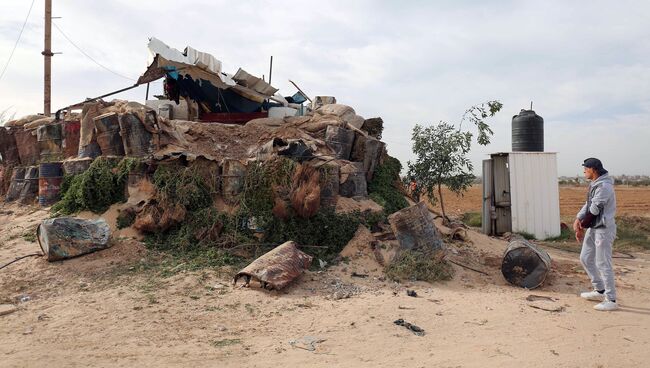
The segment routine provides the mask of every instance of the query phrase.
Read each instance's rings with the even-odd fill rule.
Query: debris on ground
[[[56,261],[78,256],[100,250],[110,247],[110,228],[104,219],[90,220],[68,217],[43,220],[37,229],[37,238],[40,246],[48,261]]]
[[[328,340],[312,336],[306,336],[299,339],[294,340],[290,340],[289,343],[293,348],[303,349],[308,351],[313,352],[317,350],[316,344],[320,344]]]
[[[526,297],[526,301],[528,301],[527,305],[532,308],[552,312],[561,312],[565,310],[564,306],[558,304],[558,299],[546,296],[538,295],[531,294]]]
[[[11,304],[0,304],[0,316],[8,315],[17,311],[17,307],[15,305]]]
[[[417,297],[418,295],[416,291],[415,290],[411,290],[410,289],[406,290],[406,292],[407,296],[412,297]]]
[[[418,327],[418,326],[405,321],[405,320],[401,318],[395,321],[394,320],[394,324],[405,327],[406,328],[411,331],[416,335],[419,336],[424,336],[425,334],[425,330],[420,327]]]
[[[282,244],[258,258],[235,275],[233,283],[235,286],[239,278],[244,277],[246,280],[244,286],[248,286],[252,278],[259,282],[262,288],[270,290],[274,289],[278,290],[283,288],[310,267],[313,257],[299,250],[295,242],[290,241]]]

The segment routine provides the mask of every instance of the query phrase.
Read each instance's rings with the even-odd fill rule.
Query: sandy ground
[[[627,215],[650,216],[650,187],[615,186],[615,190],[617,199],[617,215]],[[467,212],[481,212],[482,208],[482,185],[474,185],[460,198],[445,188],[443,188],[443,198],[445,202],[445,208],[450,215],[461,215]],[[587,187],[565,186],[559,187],[560,205],[560,211],[562,219],[573,218],[584,203],[586,199]],[[438,203],[435,208],[440,208]]]
[[[320,272],[308,272],[282,292],[269,292],[254,288],[232,288],[229,275],[210,270],[164,276],[148,261],[152,257],[141,243],[123,234],[110,249],[63,262],[48,263],[41,257],[29,257],[0,270],[0,302],[16,305],[17,311],[0,317],[0,367],[240,367],[332,367],[620,367],[647,367],[650,348],[650,254],[635,253],[636,259],[614,259],[622,309],[608,314],[591,309],[594,303],[579,299],[576,292],[590,288],[575,254],[549,249],[553,259],[553,270],[543,288],[531,291],[509,286],[499,272],[500,258],[507,242],[470,232],[471,242],[451,244],[450,256],[489,274],[485,275],[457,267],[454,280],[435,284],[390,282],[382,279],[382,269],[368,248],[369,231],[362,229],[344,251],[351,261]],[[38,251],[38,244],[24,239],[48,213],[32,207],[0,205],[0,266],[18,256]],[[419,336],[392,322],[400,318],[422,327],[427,334]],[[530,294],[549,296],[553,301],[526,301]],[[417,298],[406,296],[406,288],[417,290]],[[350,277],[353,272],[370,275],[366,278]],[[551,312],[533,307],[562,310]]]

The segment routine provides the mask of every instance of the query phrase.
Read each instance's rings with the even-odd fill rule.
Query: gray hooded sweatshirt
[[[613,179],[606,173],[590,183],[587,199],[585,204],[577,215],[578,220],[584,218],[588,211],[597,216],[593,226],[594,229],[605,228],[615,228],[616,199],[613,184]]]

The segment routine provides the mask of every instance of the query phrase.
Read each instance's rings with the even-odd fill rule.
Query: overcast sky
[[[505,1],[305,1],[127,1],[87,1],[53,0],[54,23],[76,44],[94,59],[118,74],[135,79],[146,69],[148,37],[154,36],[181,51],[186,45],[211,53],[223,62],[223,70],[234,73],[239,66],[256,75],[268,74],[269,55],[274,55],[273,84],[286,96],[296,92],[287,79],[295,81],[310,95],[333,95],[366,118],[380,116],[385,120],[384,140],[388,143],[389,153],[404,162],[411,158],[410,135],[414,123],[431,124],[443,120],[456,123],[470,105],[498,98],[505,106],[490,123],[496,134],[490,147],[474,146],[471,155],[479,174],[481,161],[490,153],[511,150],[511,117],[534,101],[534,110],[545,118],[545,150],[558,152],[559,175],[581,174],[580,163],[588,156],[599,157],[612,174],[650,174],[650,1]],[[7,109],[18,116],[42,111],[43,0],[36,0],[21,40],[0,85],[0,111]],[[133,84],[132,80],[113,74],[89,60],[53,28],[53,51],[64,53],[53,58],[53,110]],[[6,64],[32,0],[3,1],[0,16],[0,68]],[[115,97],[143,101],[146,92],[144,86]],[[150,93],[162,93],[160,83]]]

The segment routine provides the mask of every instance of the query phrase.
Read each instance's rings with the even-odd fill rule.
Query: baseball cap
[[[595,158],[588,158],[586,159],[585,159],[582,165],[583,166],[588,168],[592,168],[598,171],[599,175],[603,175],[609,172],[604,168],[602,163],[599,159]]]

